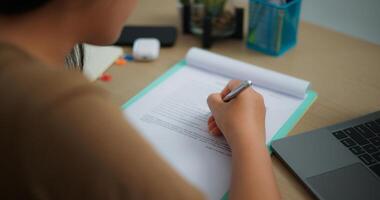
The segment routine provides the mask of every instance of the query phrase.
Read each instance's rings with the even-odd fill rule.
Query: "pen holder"
[[[267,0],[250,0],[249,11],[249,29],[247,43],[247,47],[269,55],[278,56],[283,54],[288,50],[296,45],[297,41],[298,27],[300,15],[301,4],[301,0],[287,0],[287,2],[282,5],[271,3]]]

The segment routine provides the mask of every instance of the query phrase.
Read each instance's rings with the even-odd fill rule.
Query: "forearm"
[[[232,175],[231,191],[230,189],[229,199],[233,200],[238,199],[256,199],[265,200],[270,199],[276,200],[281,198],[275,181],[270,157],[264,142],[258,141],[250,141],[255,139],[253,138],[241,141],[241,142],[233,147],[232,166],[233,170]]]

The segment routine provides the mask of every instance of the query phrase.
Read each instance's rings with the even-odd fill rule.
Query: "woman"
[[[125,21],[135,4],[135,0],[34,0],[2,0],[0,7],[0,90],[2,94],[0,106],[0,153],[1,157],[0,166],[1,188],[0,199],[203,199],[203,195],[168,166],[124,119],[117,105],[112,104],[106,92],[90,83],[78,72],[65,70],[65,65],[81,66],[81,48],[71,49],[78,43],[88,43],[102,45],[113,43],[117,38]],[[231,146],[233,165],[230,199],[280,199],[274,178],[270,158],[266,149],[264,131],[265,110],[261,96],[249,88],[229,103],[224,103],[221,98],[238,85],[238,81],[231,81],[221,93],[209,95],[208,103],[213,115],[208,121],[210,133],[216,136],[224,135]],[[71,51],[73,55],[67,59]]]

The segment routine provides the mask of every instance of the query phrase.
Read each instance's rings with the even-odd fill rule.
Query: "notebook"
[[[119,57],[123,55],[123,49],[119,47],[111,46],[96,46],[87,44],[86,43],[84,47],[85,49],[84,67],[83,70],[84,74],[90,81],[94,81],[102,75]]]
[[[271,141],[284,137],[295,125],[311,105],[317,97],[317,93],[310,89],[310,82],[249,64],[234,59],[196,48],[192,48],[188,51],[186,58],[178,63],[134,97],[129,100],[123,107],[126,118],[175,170],[205,194],[208,199],[222,199],[225,195],[229,188],[231,172],[231,150],[224,137],[212,137],[207,130],[207,119],[211,114],[206,101],[209,94],[221,91],[231,79],[252,80],[254,89],[263,95],[266,108],[266,143],[269,147]]]

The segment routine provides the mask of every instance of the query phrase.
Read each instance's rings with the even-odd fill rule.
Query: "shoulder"
[[[0,45],[0,92],[2,95],[0,107],[0,112],[7,110],[13,110],[22,108],[26,111],[31,110],[35,111],[47,108],[53,106],[56,102],[79,98],[82,96],[92,96],[100,98],[107,98],[108,96],[106,92],[102,89],[89,82],[80,72],[76,72],[63,69],[54,69],[43,64],[34,59],[22,51],[13,47]]]

